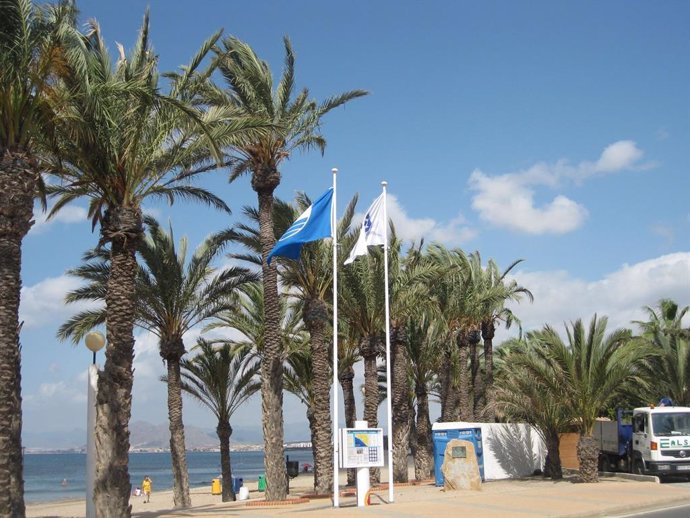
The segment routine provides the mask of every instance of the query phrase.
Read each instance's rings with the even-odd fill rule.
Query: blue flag
[[[298,259],[303,245],[308,242],[319,240],[331,236],[331,205],[333,193],[333,188],[329,188],[324,194],[313,203],[287,230],[277,242],[267,258],[268,265],[274,256],[281,256],[293,259]]]

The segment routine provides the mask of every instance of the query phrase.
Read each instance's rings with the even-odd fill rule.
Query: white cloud
[[[633,141],[626,140],[624,141],[619,141],[607,146],[596,163],[593,172],[614,172],[631,168],[642,158],[643,153],[636,145]]]
[[[511,308],[521,320],[525,331],[540,328],[548,323],[559,331],[563,331],[563,324],[581,318],[587,324],[594,314],[609,316],[609,330],[621,327],[631,327],[631,320],[645,320],[644,306],[655,306],[661,298],[671,298],[682,306],[690,305],[690,252],[679,252],[629,265],[625,264],[620,269],[594,281],[587,281],[572,277],[565,271],[517,272],[514,276],[518,283],[527,288],[533,293],[535,300],[532,304],[525,300],[518,304],[510,304]],[[514,335],[517,331],[513,329],[507,333],[502,331],[502,339],[509,334]]]
[[[587,218],[588,212],[584,206],[561,194],[539,205],[535,200],[537,186],[555,189],[565,180],[578,183],[596,174],[611,173],[626,170],[650,168],[653,164],[640,164],[643,153],[633,141],[625,140],[615,142],[605,148],[596,162],[583,161],[576,165],[571,165],[564,159],[551,164],[540,162],[525,170],[495,176],[491,176],[478,169],[472,173],[468,182],[470,189],[476,192],[472,201],[472,207],[479,213],[480,218],[496,226],[531,234],[561,234],[573,231],[581,226]]]
[[[20,321],[24,321],[25,327],[39,327],[58,324],[62,324],[68,317],[95,305],[85,302],[81,302],[65,305],[64,298],[67,293],[81,286],[81,280],[65,275],[57,277],[44,279],[35,285],[21,288]]]
[[[50,210],[50,208],[45,212],[39,212],[40,209],[35,209],[35,222],[30,231],[30,234],[39,234],[45,232],[56,223],[60,223],[69,224],[87,222],[87,210],[82,207],[71,205],[69,205],[62,208],[54,217],[49,220],[47,219],[47,215]]]

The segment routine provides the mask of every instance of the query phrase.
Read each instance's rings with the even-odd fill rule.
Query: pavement
[[[509,518],[514,517],[580,517],[603,516],[634,512],[682,503],[690,503],[690,489],[684,484],[661,484],[649,477],[645,480],[614,477],[602,477],[599,483],[585,484],[575,482],[573,478],[557,482],[534,477],[526,479],[494,481],[483,483],[481,491],[460,491],[446,492],[430,484],[418,486],[397,486],[394,492],[394,503],[388,503],[388,490],[375,493],[372,497],[370,506],[357,508],[355,498],[342,498],[340,508],[334,509],[330,500],[312,500],[308,503],[271,508],[262,507],[250,508],[244,506],[225,510],[223,516],[242,516],[257,518],[281,516],[318,518],[326,517],[373,516],[403,518],[430,517],[439,518],[460,516]],[[178,513],[168,516],[186,516]],[[217,516],[204,513],[203,516]],[[188,516],[201,516],[193,513]]]
[[[659,483],[657,477],[624,476],[602,476],[599,483],[585,484],[576,482],[576,477],[570,476],[559,482],[539,477],[483,482],[481,491],[444,491],[430,483],[415,485],[395,485],[394,502],[388,502],[388,489],[372,492],[369,506],[357,508],[355,496],[341,496],[339,508],[333,508],[331,498],[310,499],[304,489],[293,490],[290,497],[302,503],[286,503],[270,506],[263,502],[263,493],[252,490],[248,501],[222,503],[219,496],[211,497],[208,489],[195,489],[192,495],[193,508],[175,511],[170,504],[155,508],[133,502],[133,516],[140,518],[159,517],[177,518],[196,517],[210,518],[222,517],[268,518],[281,517],[337,518],[368,516],[399,518],[427,517],[446,518],[459,516],[476,518],[550,517],[573,518],[614,516],[620,514],[629,514],[662,507],[690,503],[690,483]],[[84,516],[79,512],[52,504],[50,509],[30,508],[29,516]]]

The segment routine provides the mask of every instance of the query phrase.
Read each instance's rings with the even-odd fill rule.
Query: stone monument
[[[444,461],[441,470],[444,477],[444,490],[457,490],[462,489],[477,490],[481,490],[481,479],[479,467],[473,442],[457,439],[451,439],[447,445],[444,454]]]

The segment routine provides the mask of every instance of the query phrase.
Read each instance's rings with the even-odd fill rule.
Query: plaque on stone
[[[473,442],[457,439],[452,439],[446,446],[444,454],[444,461],[441,470],[444,477],[444,490],[458,490],[462,489],[477,490],[481,490],[481,480],[480,471]]]

